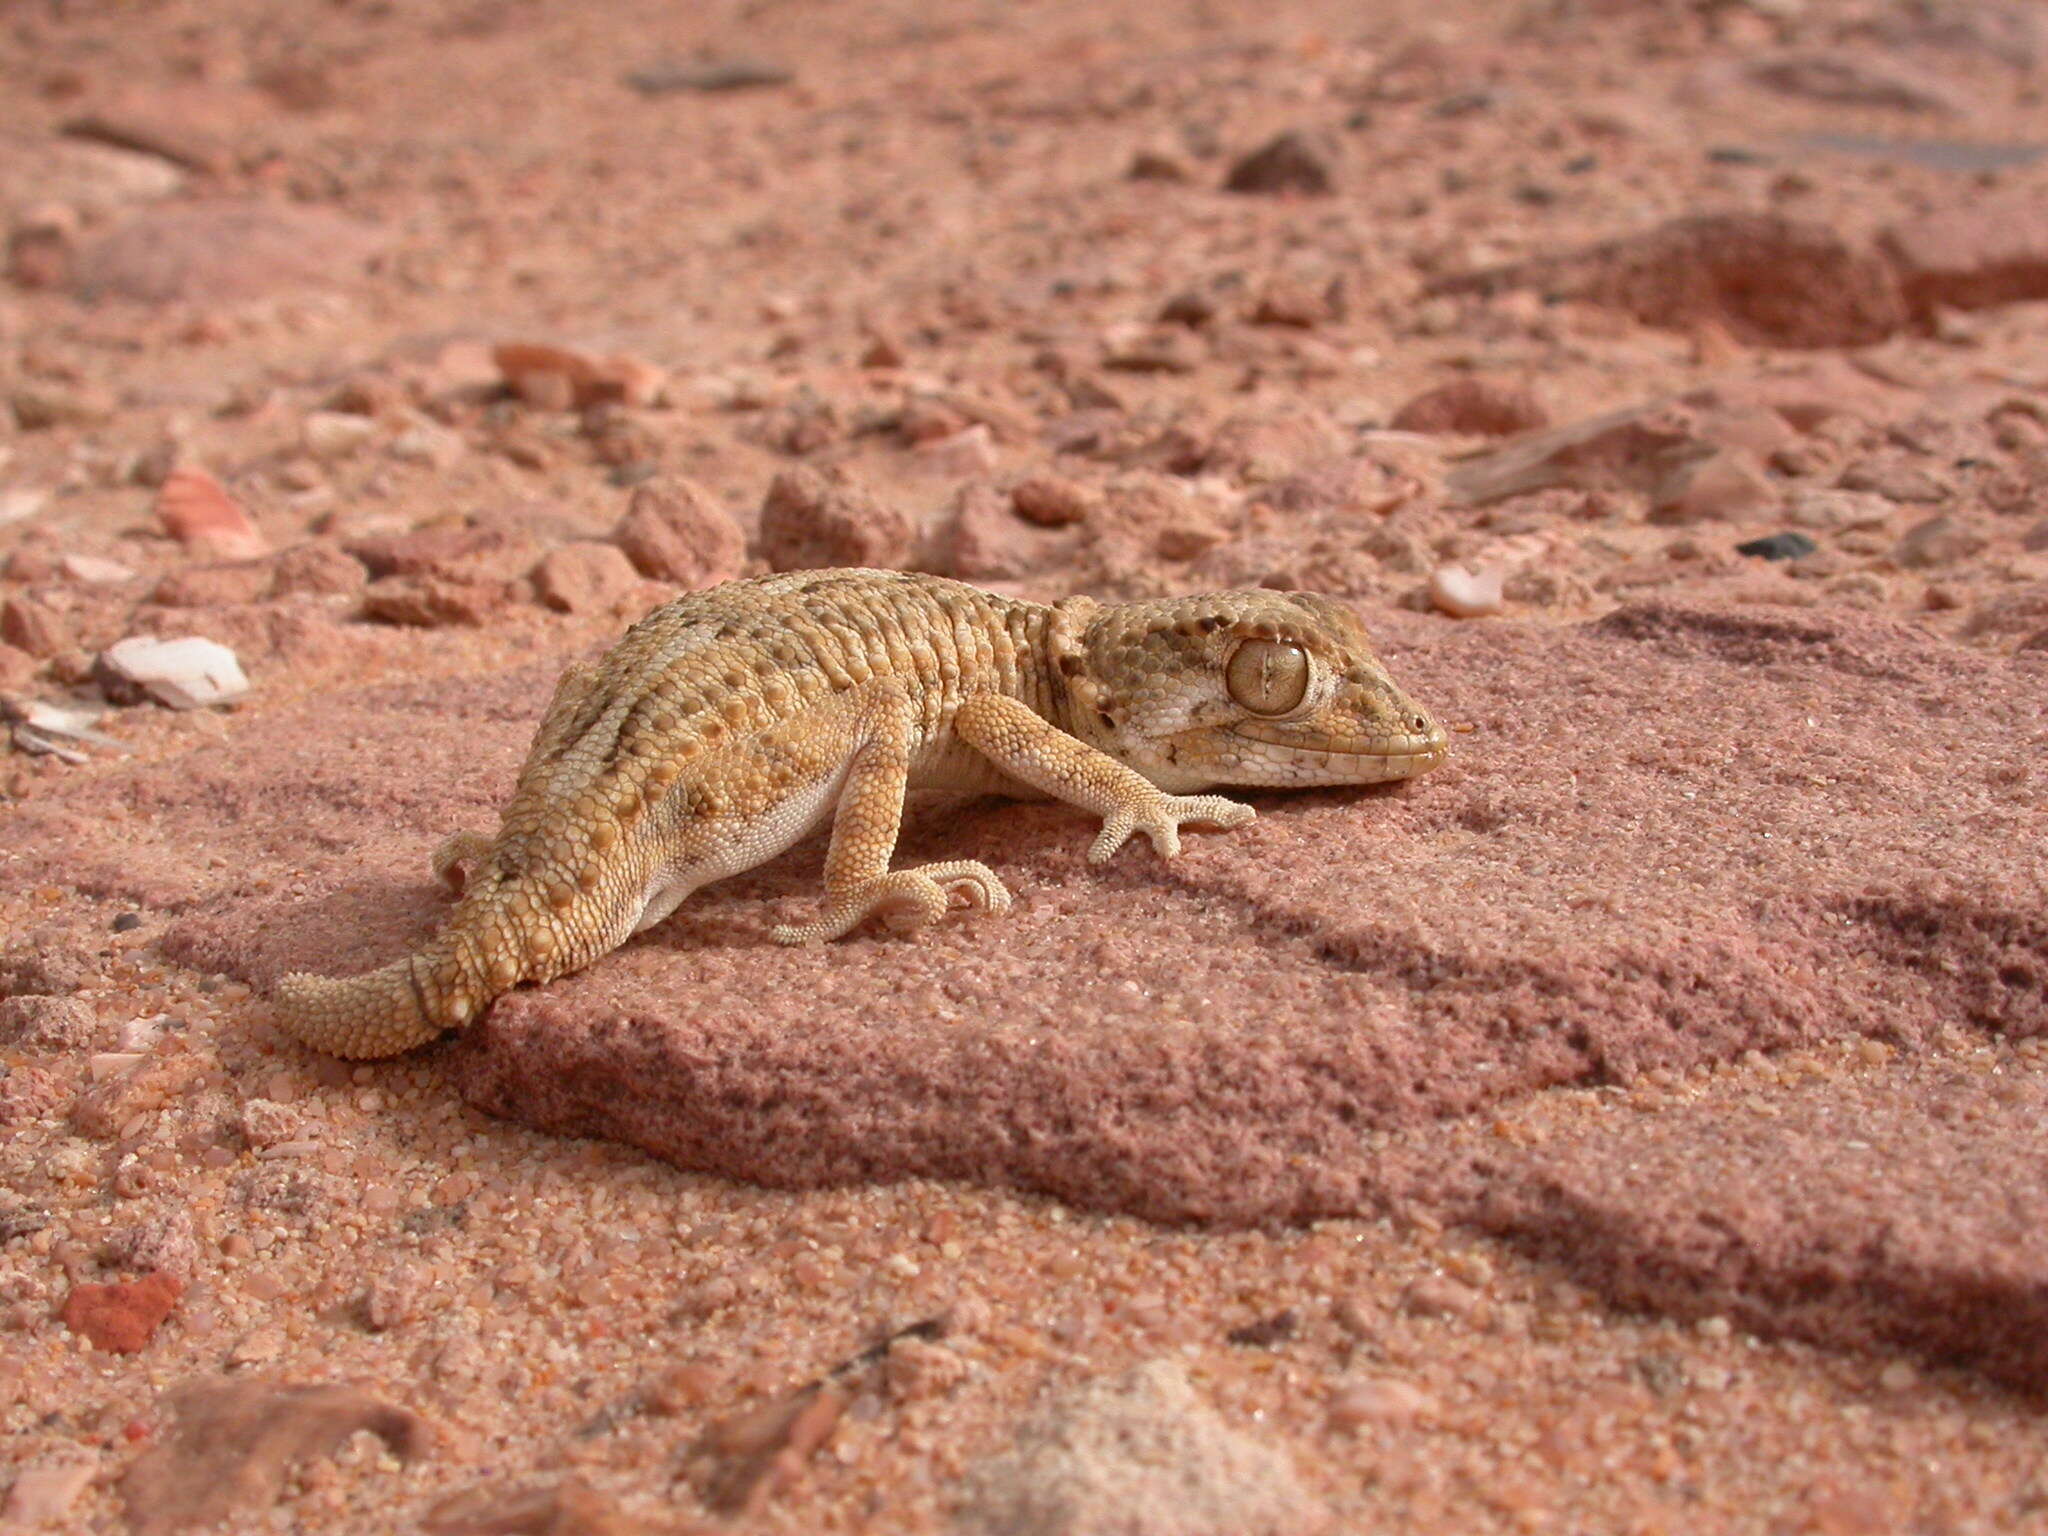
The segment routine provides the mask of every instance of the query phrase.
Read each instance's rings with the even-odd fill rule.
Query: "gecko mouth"
[[[1416,731],[1411,735],[1333,735],[1259,721],[1238,721],[1230,730],[1250,741],[1263,741],[1272,748],[1293,748],[1298,752],[1328,752],[1340,758],[1440,758],[1450,751],[1450,738],[1440,726],[1432,731]]]
[[[1264,721],[1241,721],[1232,726],[1233,734],[1260,743],[1308,753],[1399,761],[1412,763],[1411,772],[1420,772],[1441,762],[1448,754],[1448,735],[1438,726],[1426,732],[1377,736],[1341,736]]]

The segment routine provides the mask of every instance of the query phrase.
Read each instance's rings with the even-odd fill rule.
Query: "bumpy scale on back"
[[[889,571],[792,572],[689,594],[645,616],[597,665],[570,667],[547,708],[495,837],[458,832],[435,853],[434,866],[462,895],[436,934],[416,955],[355,979],[285,976],[275,999],[289,1032],[323,1051],[354,1058],[392,1055],[467,1023],[503,991],[577,970],[664,917],[699,886],[763,863],[830,820],[825,909],[817,921],[773,930],[785,944],[836,939],[875,915],[901,929],[935,921],[957,901],[1000,912],[1010,897],[995,873],[973,860],[890,870],[907,789],[926,788],[1056,797],[1103,818],[1090,860],[1106,860],[1136,831],[1171,857],[1181,824],[1242,825],[1252,808],[1198,791],[1213,785],[1295,786],[1377,782],[1422,774],[1446,755],[1444,731],[1389,678],[1355,615],[1316,595],[1253,591],[1107,606],[1077,597],[1047,608],[930,576]]]

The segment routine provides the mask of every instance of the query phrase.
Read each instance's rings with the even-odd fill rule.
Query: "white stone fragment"
[[[90,585],[114,584],[131,579],[135,574],[132,569],[116,561],[88,555],[67,554],[59,561],[59,568],[69,578]]]
[[[342,412],[314,411],[307,414],[302,426],[302,441],[307,451],[319,460],[332,461],[350,456],[370,441],[378,432],[377,422],[368,417]]]
[[[247,694],[250,685],[233,651],[217,642],[195,636],[166,641],[138,635],[118,642],[104,653],[103,660],[117,675],[147,690],[151,695],[170,708],[189,709],[231,702]]]
[[[1445,565],[1437,568],[1431,575],[1428,589],[1431,602],[1441,611],[1454,617],[1469,618],[1499,614],[1504,608],[1502,572],[1498,568]]]

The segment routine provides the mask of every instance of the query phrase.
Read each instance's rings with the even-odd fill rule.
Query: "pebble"
[[[760,512],[760,550],[775,571],[840,567],[901,568],[911,556],[915,531],[907,515],[893,504],[884,503],[841,469],[825,473],[806,467],[780,472],[771,483]]]
[[[1915,570],[1953,564],[1980,553],[1988,546],[1988,538],[1950,514],[1941,514],[1918,523],[1906,532],[1893,547],[1890,558],[1903,569]]]
[[[378,425],[371,417],[336,411],[312,411],[303,420],[300,439],[309,454],[323,462],[333,462],[352,456],[372,440],[378,432]]]
[[[624,518],[612,532],[612,538],[641,575],[696,590],[736,577],[744,564],[747,540],[737,522],[698,485],[677,476],[658,476],[635,487]]]
[[[195,467],[182,467],[171,472],[158,490],[155,506],[158,517],[168,533],[190,549],[215,559],[232,561],[256,558],[269,553],[269,545],[244,509],[213,476]]]
[[[494,346],[492,357],[507,387],[528,404],[543,410],[581,409],[609,402],[635,407],[656,405],[666,389],[666,373],[651,363],[624,353],[606,356],[539,343],[507,342]]]
[[[1085,487],[1066,477],[1047,474],[1029,477],[1017,483],[1011,490],[1012,506],[1017,516],[1026,522],[1043,527],[1060,527],[1082,522],[1089,516],[1094,500]]]
[[[50,605],[22,594],[0,602],[0,639],[39,660],[47,660],[71,649],[74,643],[70,627]]]
[[[1502,437],[1549,427],[1551,417],[1529,389],[1462,377],[1413,397],[1392,416],[1389,426],[1396,431]]]
[[[250,685],[234,652],[222,644],[196,636],[169,640],[136,635],[110,646],[100,657],[101,664],[118,679],[142,688],[161,703],[173,709],[191,709],[234,702],[249,693]]]
[[[1323,137],[1300,130],[1286,130],[1232,164],[1224,182],[1225,191],[1252,194],[1294,193],[1312,195],[1328,195],[1335,191],[1335,147]]]
[[[183,1293],[185,1284],[175,1276],[156,1271],[138,1280],[101,1285],[83,1284],[74,1286],[59,1312],[64,1325],[90,1342],[95,1348],[114,1353],[137,1353],[146,1346],[160,1324],[171,1314]]]
[[[1471,618],[1494,615],[1504,611],[1503,573],[1495,568],[1473,568],[1460,565],[1442,565],[1432,572],[1428,583],[1428,595],[1432,604],[1441,611],[1455,618]]]
[[[88,387],[69,387],[39,383],[17,386],[10,401],[16,422],[25,431],[98,425],[111,418],[117,408],[113,397],[105,391]]]
[[[579,541],[548,552],[531,573],[537,595],[546,606],[567,613],[597,613],[613,610],[625,602],[637,588],[639,576],[626,554],[614,544],[595,541]]]
[[[1818,546],[1807,535],[1794,531],[1788,531],[1743,542],[1735,546],[1738,554],[1771,561],[1787,561],[1814,554]]]
[[[1328,1410],[1331,1425],[1340,1430],[1354,1431],[1370,1424],[1401,1426],[1437,1414],[1437,1402],[1429,1393],[1411,1383],[1397,1379],[1380,1377],[1358,1379],[1341,1384],[1331,1397]]]

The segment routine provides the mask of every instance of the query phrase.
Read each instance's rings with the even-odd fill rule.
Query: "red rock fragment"
[[[1415,396],[1397,411],[1389,424],[1394,430],[1433,434],[1460,434],[1495,437],[1542,429],[1551,423],[1547,412],[1529,389],[1469,377],[1456,379]]]
[[[1032,476],[1012,487],[1011,498],[1016,515],[1025,521],[1041,527],[1060,527],[1083,521],[1089,514],[1094,500],[1086,488],[1066,477],[1048,474]]]
[[[0,639],[35,658],[46,660],[72,648],[74,640],[68,625],[49,605],[24,595],[10,598],[0,605]]]
[[[168,573],[151,592],[149,601],[159,606],[177,608],[208,608],[229,606],[256,602],[270,591],[273,578],[271,568],[261,560],[198,566]]]
[[[735,520],[695,484],[679,477],[661,476],[636,487],[625,516],[613,531],[612,538],[641,575],[696,591],[736,577],[744,566],[746,537]]]
[[[82,1284],[74,1286],[59,1312],[64,1324],[102,1350],[117,1353],[138,1353],[146,1346],[159,1325],[171,1314],[184,1290],[183,1280],[158,1270],[132,1282],[117,1282],[104,1285]]]
[[[241,505],[208,472],[188,465],[171,471],[157,492],[156,511],[166,531],[186,547],[217,561],[252,560],[269,553],[268,543]]]
[[[1891,226],[1880,237],[1880,248],[1898,271],[1906,299],[1917,317],[1928,319],[1937,306],[1970,309],[2048,298],[2048,199],[2035,192],[1988,199],[1938,210]]]
[[[656,404],[666,383],[663,371],[647,361],[623,354],[604,356],[540,343],[508,342],[494,346],[492,357],[508,389],[541,410],[580,409],[605,402],[638,407]]]
[[[1224,183],[1225,190],[1241,193],[1266,194],[1291,192],[1312,195],[1327,195],[1335,191],[1335,152],[1333,144],[1319,135],[1291,129],[1280,134],[1233,164]]]
[[[171,1394],[176,1424],[130,1465],[120,1484],[134,1536],[164,1536],[210,1528],[234,1514],[262,1509],[276,1501],[291,1467],[309,1458],[330,1454],[359,1429],[374,1433],[400,1458],[409,1460],[427,1452],[433,1431],[422,1418],[347,1384],[303,1385],[260,1380],[239,1380],[226,1384],[194,1383]]]
[[[760,545],[772,568],[779,571],[839,567],[898,568],[908,562],[915,533],[907,514],[883,502],[840,470],[824,473],[806,467],[784,471],[775,477],[764,500],[760,517]]]
[[[568,613],[596,613],[616,609],[634,594],[639,580],[631,562],[614,544],[581,540],[549,552],[533,570],[535,593],[546,606]]]
[[[369,578],[363,564],[332,543],[314,539],[282,551],[270,562],[272,598],[298,595],[317,596],[351,596],[362,591]]]
[[[1850,243],[1830,227],[1763,214],[1732,213],[1680,218],[1636,235],[1501,268],[1446,278],[1431,285],[1432,294],[1495,293],[1523,287],[1624,311],[1646,326],[1692,330],[1713,322],[1745,344],[1808,348],[1872,344],[1898,331],[1908,318],[1906,302],[1893,266],[1876,254]]]
[[[373,581],[363,590],[363,615],[373,621],[426,628],[454,625],[480,627],[512,601],[515,594],[511,582],[455,576],[394,576]]]

